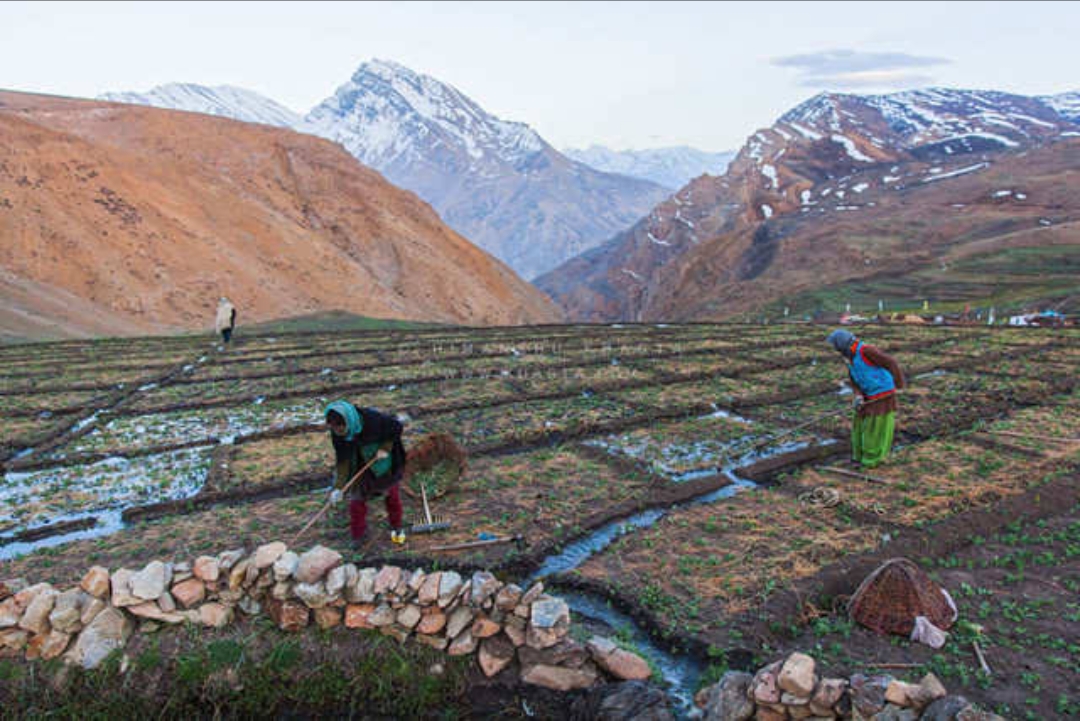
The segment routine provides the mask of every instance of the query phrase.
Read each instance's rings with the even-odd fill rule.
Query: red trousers
[[[350,534],[353,539],[360,539],[366,534],[367,501],[352,498],[349,503],[350,521]],[[403,519],[403,508],[400,496],[400,484],[395,483],[385,493],[387,516],[392,529],[397,530],[401,528]]]

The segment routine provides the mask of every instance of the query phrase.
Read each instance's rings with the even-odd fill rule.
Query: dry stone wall
[[[494,676],[517,660],[522,681],[562,691],[589,687],[601,680],[646,680],[652,673],[644,659],[599,636],[582,645],[570,637],[570,610],[563,600],[545,593],[541,582],[524,589],[482,571],[465,576],[453,571],[427,572],[391,566],[360,568],[344,561],[338,552],[318,545],[299,555],[278,541],[248,552],[239,549],[176,563],[153,560],[140,570],[90,568],[77,587],[61,591],[46,583],[30,584],[23,579],[0,580],[0,656],[24,656],[27,660],[60,658],[88,669],[96,666],[113,651],[124,647],[137,626],[150,630],[163,625],[192,624],[221,629],[240,615],[268,614],[283,631],[300,631],[311,625],[375,630],[404,642],[411,639],[454,656],[474,655],[485,676]]]
[[[917,684],[906,683],[887,676],[870,676],[855,674],[848,678],[823,678],[818,675],[814,658],[797,652],[757,670],[756,674],[734,671],[726,673],[719,682],[703,689],[695,696],[696,716],[707,721],[782,721],[786,719],[853,719],[860,721],[1005,721],[998,716],[979,709],[960,696],[949,695],[940,681],[932,674],[928,674]]]

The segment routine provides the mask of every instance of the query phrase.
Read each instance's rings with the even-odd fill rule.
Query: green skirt
[[[853,460],[862,464],[863,468],[873,468],[885,460],[891,448],[895,426],[895,411],[882,415],[865,416],[861,418],[856,414],[853,420],[851,440]]]

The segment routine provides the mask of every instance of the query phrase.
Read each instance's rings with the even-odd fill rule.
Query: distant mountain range
[[[146,93],[124,92],[108,92],[98,96],[99,100],[123,103],[136,104],[208,114],[243,121],[301,130],[304,123],[302,116],[278,103],[255,92],[231,86],[208,87],[195,84],[173,83],[157,87]]]
[[[649,180],[673,191],[679,189],[695,178],[704,174],[722,175],[735,155],[733,151],[711,153],[684,146],[652,149],[616,151],[595,143],[586,149],[563,149],[564,154],[573,159],[605,172],[616,173]]]
[[[770,127],[753,133],[722,176],[697,178],[655,208],[634,227],[535,280],[577,320],[665,320],[721,318],[766,308],[790,307],[802,312],[835,308],[841,298],[867,303],[913,304],[925,298],[954,303],[1056,298],[1075,303],[1080,256],[1080,174],[1079,93],[1030,98],[1001,92],[931,89],[885,95],[820,94],[791,110]]]
[[[499,120],[451,86],[392,62],[378,60],[362,64],[346,84],[302,118],[258,94],[230,87],[209,88],[195,85],[166,85],[145,93],[106,93],[100,99],[222,115],[242,120],[294,128],[337,141],[360,161],[384,174],[390,181],[417,194],[432,205],[449,225],[529,279],[592,247],[635,222],[668,194],[668,189],[648,180],[600,171],[559,153],[526,124]]]
[[[206,115],[129,105],[0,91],[0,267],[0,336],[45,337],[90,334],[156,333],[211,329],[218,296],[227,295],[238,307],[240,324],[338,309],[370,317],[478,325],[554,322],[561,316],[550,300],[509,268],[446,226],[428,204],[365,167],[336,143],[290,130]]]

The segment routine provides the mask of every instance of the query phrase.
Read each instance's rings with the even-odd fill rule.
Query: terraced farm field
[[[1080,710],[1080,388],[1080,333],[1074,330],[872,325],[853,329],[862,338],[896,356],[907,375],[893,456],[869,478],[854,478],[847,460],[850,398],[838,385],[847,375],[825,338],[830,328],[809,325],[628,325],[289,333],[241,336],[225,351],[200,336],[53,343],[0,348],[0,575],[71,585],[91,564],[134,569],[157,557],[190,557],[292,538],[326,500],[333,454],[320,412],[337,397],[395,414],[404,421],[406,447],[433,433],[448,433],[469,454],[465,474],[438,467],[419,477],[436,491],[432,511],[452,524],[438,534],[413,535],[403,548],[390,544],[380,501],[371,506],[377,536],[360,555],[350,549],[344,509],[336,509],[308,533],[301,545],[324,544],[361,563],[464,570],[487,569],[519,584],[542,575],[549,586],[586,594],[626,613],[657,645],[695,660],[702,683],[728,667],[751,667],[788,650],[807,650],[842,672],[883,664],[909,664],[913,679],[931,669],[955,690],[1011,718],[1054,718]],[[903,639],[880,638],[848,622],[841,603],[876,565],[894,555],[915,559],[953,593],[963,619],[979,623],[994,675],[982,672],[963,630],[938,652]],[[480,535],[521,536],[525,542],[438,553],[431,546],[473,541]],[[406,524],[424,521],[414,479],[406,503]]]

